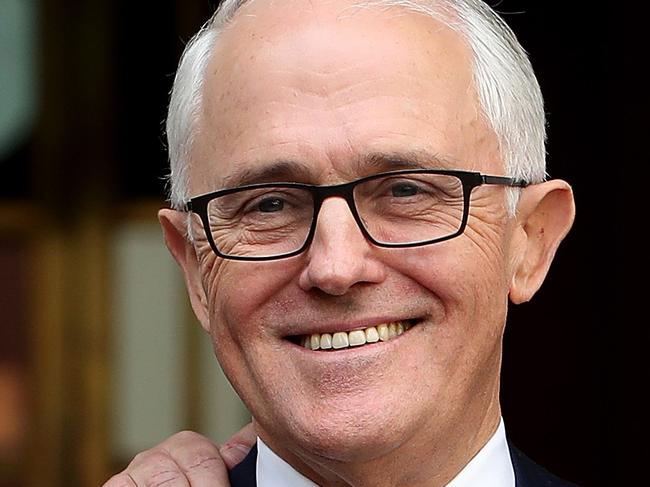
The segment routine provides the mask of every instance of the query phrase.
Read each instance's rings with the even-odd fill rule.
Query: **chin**
[[[292,443],[304,452],[329,460],[348,463],[353,462],[367,462],[391,453],[413,436],[418,427],[409,424],[408,418],[402,415],[399,419],[391,414],[386,414],[387,408],[382,411],[371,411],[367,408],[357,408],[352,412],[348,409],[341,415],[331,410],[322,414],[308,417],[303,421],[293,421],[291,429]]]

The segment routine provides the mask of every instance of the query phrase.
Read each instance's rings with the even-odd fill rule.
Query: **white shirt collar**
[[[318,485],[298,472],[289,464],[282,459],[276,454],[258,437],[257,442],[258,453],[257,457],[256,470],[257,487],[318,487]]]
[[[482,448],[446,487],[515,487],[515,481],[514,472],[506,439],[504,424],[502,418],[499,426],[494,434]],[[319,487],[315,483],[302,475],[272,451],[259,437],[257,441],[258,452],[256,468],[257,487]]]
[[[515,487],[515,475],[506,438],[504,422],[502,418],[496,431],[484,446],[456,476],[445,487]]]

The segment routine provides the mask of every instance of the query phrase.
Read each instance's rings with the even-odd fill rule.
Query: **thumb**
[[[234,443],[236,444],[226,444],[220,448],[220,454],[229,471],[244,459],[250,451],[251,447],[244,445]]]
[[[250,451],[256,440],[256,435],[252,423],[249,423],[233,435],[219,450],[222,458],[228,469],[231,469],[242,461]]]

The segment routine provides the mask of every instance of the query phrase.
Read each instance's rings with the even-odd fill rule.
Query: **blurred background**
[[[217,0],[160,0],[152,3],[121,0],[0,0],[0,487],[97,486],[125,466],[133,455],[183,428],[195,429],[221,443],[250,418],[219,371],[208,340],[192,318],[180,274],[163,246],[155,211],[165,205],[166,150],[163,126],[170,87],[183,46],[216,8]],[[618,428],[610,419],[617,405],[608,397],[620,387],[606,358],[611,355],[612,326],[618,301],[616,260],[601,257],[619,253],[614,203],[603,204],[604,195],[617,200],[610,113],[614,103],[609,81],[612,75],[606,13],[588,9],[580,2],[489,1],[504,15],[530,53],[545,95],[549,122],[549,173],[574,185],[578,210],[576,225],[560,251],[545,286],[533,302],[512,309],[506,335],[503,383],[504,416],[511,440],[534,459],[565,478],[590,486],[620,485],[626,474],[616,469]],[[616,333],[627,332],[620,322]]]

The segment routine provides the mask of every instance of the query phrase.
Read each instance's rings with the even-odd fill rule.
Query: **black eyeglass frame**
[[[407,248],[423,246],[448,240],[460,236],[465,230],[469,215],[471,191],[475,188],[482,185],[500,185],[523,188],[531,183],[510,177],[487,175],[477,172],[454,170],[422,169],[407,169],[380,173],[364,177],[350,182],[333,185],[316,185],[286,182],[261,183],[220,190],[191,198],[186,204],[184,210],[198,215],[202,221],[205,233],[209,243],[216,255],[224,259],[246,261],[265,261],[282,259],[292,257],[303,252],[311,245],[315,232],[319,213],[323,203],[329,197],[340,197],[345,200],[359,228],[366,239],[376,246],[384,248]],[[357,210],[354,198],[354,188],[359,184],[369,181],[389,176],[409,175],[410,174],[431,174],[455,176],[460,180],[463,188],[463,215],[461,224],[458,231],[452,234],[430,240],[404,243],[388,243],[375,240],[365,227]],[[314,204],[311,227],[303,245],[298,249],[287,253],[267,256],[241,256],[225,254],[220,252],[213,238],[209,223],[208,208],[210,201],[219,197],[247,190],[265,188],[288,188],[301,189],[309,192],[312,196]]]

